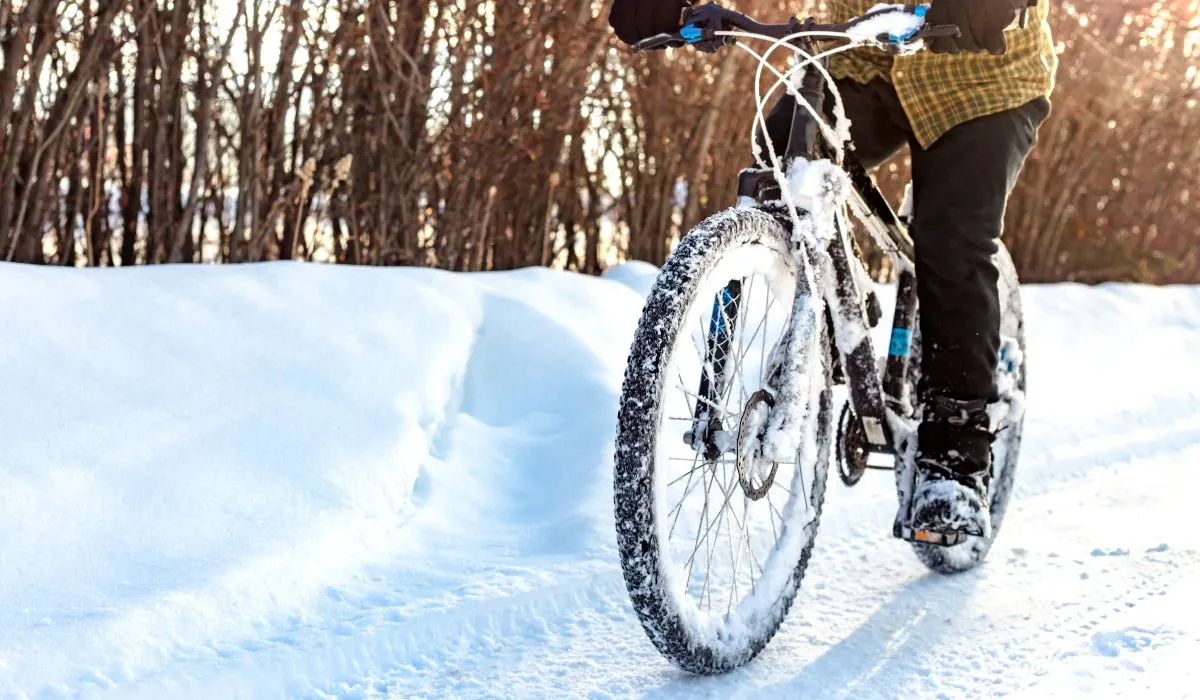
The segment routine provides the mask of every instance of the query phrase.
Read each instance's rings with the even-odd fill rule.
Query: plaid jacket
[[[1041,0],[1030,12],[1026,29],[1014,28],[1007,32],[1008,51],[1002,56],[992,56],[986,53],[934,54],[925,50],[909,56],[891,57],[871,48],[857,49],[830,57],[831,75],[864,84],[880,77],[894,86],[920,145],[926,149],[953,126],[993,113],[1018,107],[1040,96],[1050,97],[1058,62],[1047,18],[1049,0]],[[828,21],[841,22],[867,13],[879,0],[829,0]]]

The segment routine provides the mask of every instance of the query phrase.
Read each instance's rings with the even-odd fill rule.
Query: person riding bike
[[[833,56],[829,65],[850,121],[851,144],[857,158],[867,169],[882,164],[907,143],[912,163],[913,222],[922,342],[922,374],[917,397],[922,419],[918,429],[916,459],[917,479],[910,516],[913,529],[980,536],[990,533],[988,494],[994,430],[987,408],[999,398],[995,375],[1001,346],[998,271],[992,259],[998,248],[1007,201],[1047,115],[1058,65],[1043,0],[1029,10],[1028,24],[1014,29],[1017,11],[1014,0],[933,0],[926,14],[927,25],[957,24],[960,36],[927,39],[929,51],[892,57],[860,48]],[[608,23],[627,45],[661,33],[675,32],[686,23],[716,30],[727,30],[717,5],[692,6],[691,0],[614,0]],[[785,94],[771,110],[766,127],[777,153],[785,150],[795,99]],[[831,21],[843,22],[872,10],[877,0],[829,0]],[[697,46],[713,53],[728,40],[718,37]]]

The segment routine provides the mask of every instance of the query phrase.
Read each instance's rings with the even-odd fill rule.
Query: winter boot
[[[909,520],[916,540],[937,544],[953,544],[963,540],[964,536],[989,537],[991,533],[989,503],[992,433],[986,401],[961,401],[941,396],[927,398],[918,432],[915,481]]]

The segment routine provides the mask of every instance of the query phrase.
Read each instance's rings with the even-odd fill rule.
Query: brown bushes
[[[626,257],[660,261],[680,234],[708,213],[731,204],[736,171],[748,162],[752,63],[735,50],[712,57],[682,51],[635,57],[620,49],[606,27],[607,2],[495,0],[265,0],[0,0],[0,256],[12,260],[70,265],[248,261],[295,258],[363,264],[420,264],[468,271],[546,264],[593,272]],[[1200,220],[1199,0],[1098,2],[1055,6],[1053,20],[1063,51],[1054,111],[1010,207],[1007,234],[1026,279],[1200,281],[1200,261],[1193,250]],[[803,8],[774,0],[741,1],[738,8],[769,18],[803,13]],[[892,189],[907,175],[901,158],[879,173]]]

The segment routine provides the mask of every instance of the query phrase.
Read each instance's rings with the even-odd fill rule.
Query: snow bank
[[[0,448],[0,690],[73,692],[134,681],[179,659],[228,654],[275,624],[300,622],[313,601],[362,577],[365,569],[394,562],[437,535],[445,546],[500,540],[510,547],[577,549],[556,530],[573,527],[584,542],[603,513],[605,457],[623,356],[641,298],[619,285],[536,270],[468,276],[421,270],[389,270],[274,264],[258,266],[75,271],[0,265],[0,368],[2,441]],[[513,535],[506,524],[539,521]]]
[[[602,274],[602,278],[621,283],[628,287],[644,298],[649,295],[658,274],[659,269],[652,264],[642,261],[631,261],[614,266],[608,269]]]

